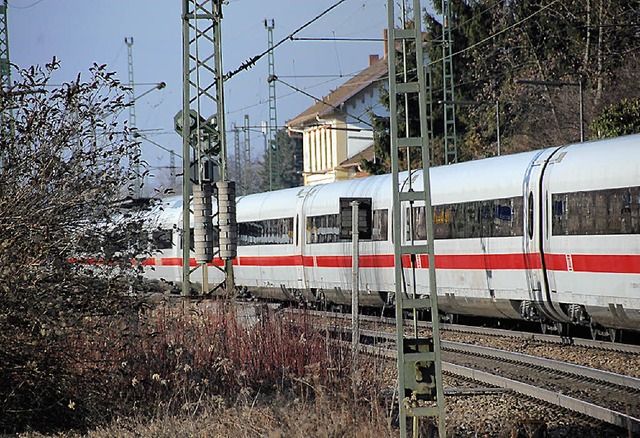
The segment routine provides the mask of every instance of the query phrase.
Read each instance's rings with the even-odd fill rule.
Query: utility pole
[[[127,46],[128,60],[128,85],[129,89],[127,93],[129,97],[129,128],[132,136],[131,137],[132,141],[135,137],[135,131],[137,128],[137,123],[135,107],[134,76],[133,61],[133,47],[134,41],[133,37],[125,37],[124,41]],[[141,196],[141,189],[142,183],[140,173],[140,152],[139,150],[135,161],[136,179],[134,189],[134,197],[138,200]]]
[[[273,30],[275,26],[274,18],[270,20],[265,19],[264,24],[268,34],[268,74],[267,81],[269,89],[269,111],[268,140],[269,178],[269,190],[273,190],[274,176],[278,174],[278,160],[274,160],[272,156],[277,150],[276,136],[277,126],[276,93],[276,81],[274,61],[273,40]]]
[[[443,20],[442,31],[443,40],[442,44],[443,74],[443,106],[444,122],[445,164],[452,164],[458,162],[456,127],[455,120],[456,114],[456,108],[454,104],[447,103],[455,100],[454,87],[454,78],[452,56],[453,41],[451,30],[451,22],[450,5],[449,0],[442,0]]]
[[[440,438],[446,437],[444,391],[443,386],[433,230],[433,210],[431,200],[430,167],[430,104],[428,61],[422,50],[422,21],[420,0],[414,0],[407,6],[407,0],[401,0],[401,9],[400,29],[395,14],[397,6],[395,1],[387,1],[389,38],[388,46],[390,131],[393,209],[393,228],[397,353],[399,421],[401,438],[407,438],[407,419],[413,418],[413,437],[417,437],[419,432],[419,419],[425,417],[436,419]],[[414,134],[407,126],[404,130],[404,136],[400,134],[398,116],[398,100],[403,98],[406,103],[409,96],[415,97],[419,106],[420,131]],[[399,179],[400,150],[404,150],[407,157],[412,148],[420,153],[423,168],[421,179],[408,162],[408,175]],[[414,209],[424,208],[426,220],[426,244],[416,242]],[[418,310],[429,309],[431,313],[432,337],[420,337],[418,330]],[[418,295],[416,270],[428,263],[428,298],[423,295]],[[416,48],[414,55],[409,55],[405,49],[402,57],[404,74],[397,74],[396,42]],[[413,336],[404,334],[405,312],[413,313]],[[407,56],[415,55],[416,76],[407,75],[408,65]],[[408,235],[404,235],[401,225],[409,223]],[[411,111],[411,107],[406,107],[405,112]]]
[[[193,191],[194,205],[194,242],[196,261],[202,271],[202,292],[208,292],[208,264],[213,260],[212,185],[216,179],[214,169],[220,167],[220,180],[216,183],[218,203],[218,226],[219,230],[218,255],[224,262],[226,294],[231,295],[234,289],[234,282],[232,260],[236,257],[237,229],[235,214],[235,183],[228,180],[228,171],[222,61],[221,26],[223,0],[183,0],[182,15],[183,69],[183,108],[175,117],[176,130],[183,136],[183,224],[182,229],[183,251],[182,264],[183,268],[182,293],[184,297],[190,295],[190,210],[191,176],[194,181]],[[204,113],[211,115],[205,118]]]

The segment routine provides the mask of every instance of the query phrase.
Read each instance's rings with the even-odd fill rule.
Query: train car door
[[[524,243],[525,266],[529,287],[530,296],[532,301],[543,316],[552,321],[570,322],[568,318],[561,310],[553,296],[549,283],[545,266],[543,241],[545,237],[545,216],[547,212],[545,205],[544,173],[552,157],[558,149],[547,149],[541,151],[532,161],[526,174],[523,188],[525,196],[524,208],[525,212]]]
[[[305,207],[309,193],[309,190],[302,188],[297,196],[296,211],[294,219],[295,235],[294,244],[295,242],[295,250],[298,261],[296,267],[296,276],[300,291],[309,299],[313,299],[309,294],[309,284],[305,264],[307,244],[307,237],[306,222]]]
[[[554,170],[556,163],[560,163],[567,153],[558,149],[547,161],[542,176],[541,185],[541,203],[540,203],[542,223],[541,238],[543,262],[544,270],[549,291],[549,299],[551,304],[561,315],[566,322],[570,321],[561,308],[558,296],[558,289],[556,285],[555,271],[552,266],[546,266],[550,257],[544,257],[550,249],[550,242],[552,231],[552,195],[549,188],[550,184],[550,176]]]

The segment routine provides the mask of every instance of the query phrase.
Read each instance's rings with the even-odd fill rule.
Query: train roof
[[[304,194],[312,188],[310,187],[299,187],[242,196],[237,198],[237,222],[244,222],[259,219],[261,220],[295,216],[296,207],[298,198],[306,196]]]
[[[432,201],[434,205],[478,200],[508,198],[522,195],[523,182],[530,167],[537,157],[547,155],[559,148],[549,166],[562,166],[562,176],[553,175],[554,191],[576,189],[568,186],[569,181],[582,181],[586,185],[609,187],[640,184],[640,134],[616,138],[568,145],[431,168]],[[294,216],[301,201],[312,200],[315,215],[338,213],[338,199],[342,197],[368,197],[373,199],[373,209],[390,205],[391,191],[391,175],[387,174],[327,184],[298,187],[237,197],[237,221],[241,222]],[[180,222],[182,218],[182,196],[175,196],[163,199],[154,209],[155,221],[163,228]],[[422,190],[422,170],[412,172],[412,185],[415,190]],[[401,172],[399,178],[403,183],[403,191],[408,189],[407,172]]]
[[[158,201],[154,204],[147,216],[148,217],[147,222],[151,228],[171,229],[175,224],[180,224],[182,219],[182,211],[183,201],[181,196],[171,196]]]
[[[523,183],[526,174],[531,164],[544,150],[537,150],[522,153],[493,157],[485,159],[435,167],[431,169],[431,187],[433,195],[432,203],[436,205],[450,203],[491,199],[507,198],[522,195]]]
[[[549,167],[548,176],[551,186],[551,190],[556,193],[605,188],[627,187],[640,185],[640,134],[615,138],[574,144],[562,147],[553,163]]]

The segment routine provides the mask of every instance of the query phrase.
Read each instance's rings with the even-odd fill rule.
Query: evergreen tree
[[[640,99],[624,99],[617,104],[612,105],[608,107],[597,117],[592,121],[591,128],[594,138],[606,138],[638,133],[640,132]]]
[[[271,159],[267,151],[263,159],[258,175],[262,179],[261,187],[261,191],[277,190],[286,188],[302,186],[303,182],[303,162],[302,139],[296,138],[289,136],[286,128],[278,129],[276,133],[275,144],[278,146],[271,149]],[[270,158],[271,160],[271,170],[270,167]]]

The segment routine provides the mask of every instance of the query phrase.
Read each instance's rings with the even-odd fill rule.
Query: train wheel
[[[541,330],[542,334],[548,334],[550,331],[550,324],[549,324],[545,322],[541,322]]]
[[[621,331],[617,329],[613,328],[606,328],[594,323],[593,322],[590,326],[591,335],[593,340],[604,339],[608,338],[612,342],[619,342],[621,335]]]
[[[456,324],[458,321],[458,315],[456,314],[446,313],[448,314],[440,314],[439,317],[439,321],[444,324]]]
[[[541,330],[543,334],[550,334],[555,333],[561,336],[568,336],[568,325],[560,322],[541,322]]]

